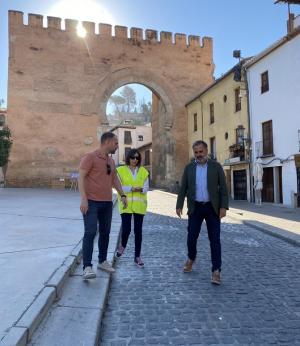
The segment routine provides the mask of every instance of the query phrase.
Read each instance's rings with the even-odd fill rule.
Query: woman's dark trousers
[[[122,222],[122,235],[121,239],[122,245],[125,249],[127,244],[129,236],[131,232],[131,222],[132,216],[133,214],[134,222],[135,245],[135,257],[140,257],[141,252],[142,236],[142,228],[144,215],[135,213],[131,214],[132,213],[123,213],[121,214]]]

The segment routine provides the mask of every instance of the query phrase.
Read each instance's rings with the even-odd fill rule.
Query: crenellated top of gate
[[[175,33],[163,31],[159,32],[157,30],[136,28],[135,27],[129,28],[125,26],[121,26],[117,25],[113,27],[113,25],[101,23],[97,24],[93,22],[83,21],[82,25],[85,29],[88,36],[96,36],[100,38],[120,40],[131,42],[150,43],[154,43],[179,47],[184,48],[188,48],[190,47],[204,49],[211,51],[212,47],[212,38],[208,37],[203,37],[201,40],[200,36],[194,35],[188,35],[180,33]],[[26,26],[38,30],[57,30],[76,33],[79,21],[72,19],[64,19],[57,17],[46,16],[47,27],[43,27],[44,16],[37,14],[28,14],[28,25],[24,24],[24,13],[19,11],[9,10],[9,24],[10,28],[14,28]],[[96,25],[98,25],[99,33],[96,33]],[[64,23],[64,30],[63,27],[63,21]]]

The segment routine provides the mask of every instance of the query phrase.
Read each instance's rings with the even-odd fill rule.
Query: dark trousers
[[[121,239],[122,245],[125,249],[127,244],[129,236],[131,232],[131,222],[132,216],[133,214],[134,222],[135,245],[135,257],[140,257],[141,252],[142,238],[142,228],[144,215],[140,214],[132,213],[134,214],[128,213],[123,213],[121,214],[122,222],[122,235]]]
[[[206,222],[211,252],[212,271],[217,270],[221,270],[221,254],[220,231],[220,218],[215,212],[210,202],[207,203],[195,202],[195,209],[192,215],[189,216],[188,221],[188,233],[187,238],[188,256],[190,260],[195,260],[197,253],[197,240],[199,236],[202,223],[205,218]]]
[[[97,230],[97,226],[99,223],[99,232],[98,245],[99,253],[98,258],[100,263],[106,260],[107,256],[107,252],[109,241],[109,236],[111,227],[112,213],[112,202],[106,201],[108,202],[96,201],[88,200],[88,209],[87,214],[83,215],[84,225],[84,232],[82,252],[83,252],[83,267],[92,266],[91,260],[92,262],[93,246],[94,240]]]

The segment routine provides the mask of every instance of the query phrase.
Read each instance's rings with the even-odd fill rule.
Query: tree
[[[118,95],[111,95],[111,97],[109,99],[109,103],[110,103],[114,106],[114,110],[115,114],[119,116],[121,115],[126,101],[122,96]]]
[[[0,183],[4,183],[2,182],[6,180],[5,179],[6,170],[9,158],[10,150],[13,142],[11,138],[11,133],[10,129],[6,126],[4,126],[0,131],[0,168],[1,172],[0,177]]]
[[[140,103],[139,108],[139,112],[144,115],[144,117],[147,122],[151,122],[152,116],[152,103],[150,101],[147,103],[146,104],[144,97]]]
[[[130,113],[132,109],[133,110],[136,105],[136,94],[134,90],[130,87],[127,85],[125,85],[121,91],[120,94],[125,100],[125,107],[126,105],[125,111],[128,113]]]

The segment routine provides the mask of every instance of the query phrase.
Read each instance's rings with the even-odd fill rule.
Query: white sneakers
[[[96,275],[93,271],[91,266],[87,266],[87,268],[86,266],[83,272],[83,279],[86,280],[93,279],[97,276]]]
[[[83,280],[87,280],[96,278],[96,275],[94,271],[93,271],[91,266],[87,266],[83,271],[83,276],[82,274]],[[109,273],[114,273],[115,271],[115,269],[106,261],[105,261],[101,263],[98,263],[97,268],[98,268],[105,271]]]
[[[114,273],[115,271],[115,269],[106,261],[105,261],[101,263],[98,263],[97,267],[100,269],[105,271],[109,273]]]

